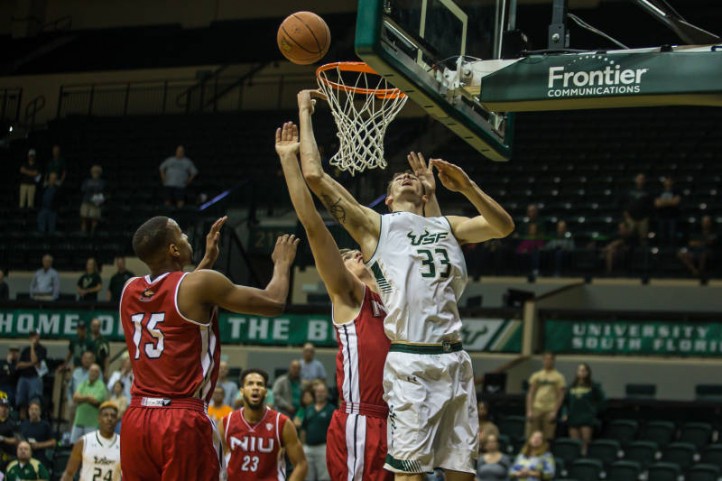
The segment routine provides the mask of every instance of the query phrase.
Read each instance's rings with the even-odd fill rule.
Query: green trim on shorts
[[[461,342],[455,342],[453,343],[446,342],[436,345],[425,345],[396,343],[391,343],[390,352],[399,352],[419,354],[446,354],[446,353],[462,351],[463,347]]]
[[[422,467],[420,461],[408,460],[400,460],[396,459],[389,454],[387,454],[385,459],[385,463],[392,467],[392,468],[405,473],[416,474],[423,473],[425,472]]]

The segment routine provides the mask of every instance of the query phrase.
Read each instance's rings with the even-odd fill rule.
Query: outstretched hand
[[[441,159],[431,159],[430,162],[431,166],[437,169],[441,183],[446,188],[451,191],[457,192],[461,192],[472,185],[472,181],[464,171],[464,170],[456,165]]]
[[[298,244],[301,241],[293,235],[286,234],[278,237],[276,244],[271,256],[272,259],[275,264],[282,264],[289,266],[292,264],[295,258]]]
[[[327,98],[325,94],[319,90],[309,89],[301,90],[297,95],[297,99],[299,110],[308,112],[311,114],[313,114],[315,110],[316,99],[326,100]]]
[[[219,254],[220,231],[223,226],[226,222],[228,218],[227,216],[223,216],[215,221],[211,227],[206,237],[206,251],[205,255],[212,258],[214,262],[217,258]]]
[[[291,155],[297,155],[299,148],[299,134],[298,127],[292,122],[285,122],[282,127],[276,130],[275,146],[277,154],[280,156]]]
[[[431,163],[427,165],[422,153],[410,152],[407,156],[410,168],[416,176],[421,182],[425,190],[425,194],[428,196],[434,195],[436,188],[436,183]]]
[[[206,247],[203,259],[196,268],[196,270],[205,269],[211,269],[217,260],[220,252],[219,246],[220,238],[220,231],[227,220],[227,216],[223,216],[215,221],[211,227],[206,237]]]

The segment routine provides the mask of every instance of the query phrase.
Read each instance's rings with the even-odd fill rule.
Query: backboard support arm
[[[552,20],[548,32],[548,39],[547,48],[550,50],[559,50],[569,48],[569,31],[567,25],[567,20],[568,0],[553,0],[552,11]]]

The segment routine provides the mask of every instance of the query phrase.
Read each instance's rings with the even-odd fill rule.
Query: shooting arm
[[[347,190],[323,171],[321,160],[313,132],[312,115],[313,107],[308,92],[304,91],[299,94],[300,153],[303,175],[310,188],[321,201],[331,214],[349,233],[360,246],[364,254],[370,255],[375,249],[380,229],[380,215],[372,210],[362,206]]]
[[[340,296],[347,305],[358,299],[363,295],[363,285],[346,268],[335,241],[317,210],[302,174],[297,157],[292,148],[283,148],[293,144],[293,137],[297,138],[297,132],[292,124],[287,124],[276,132],[276,139],[277,149],[288,190],[293,206],[307,234],[310,246],[317,268],[330,296],[335,304]]]

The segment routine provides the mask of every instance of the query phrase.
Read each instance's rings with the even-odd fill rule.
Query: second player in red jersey
[[[124,415],[122,426],[121,462],[123,479],[127,481],[184,480],[215,481],[219,479],[221,466],[220,437],[205,408],[215,386],[220,350],[217,315],[218,306],[234,312],[277,315],[282,312],[289,289],[290,267],[295,256],[297,242],[292,235],[280,237],[273,252],[274,272],[271,280],[264,290],[235,285],[219,272],[199,268],[212,266],[218,254],[219,231],[226,218],[219,219],[208,234],[206,255],[196,271],[185,274],[182,269],[192,261],[192,250],[187,238],[175,221],[166,217],[154,217],[143,224],[132,237],[135,254],[149,267],[150,275],[129,280],[121,296],[120,315],[134,374],[131,405]]]
[[[385,313],[374,277],[364,263],[360,250],[345,250],[341,252],[318,212],[299,167],[297,156],[300,150],[302,163],[305,157],[318,155],[310,119],[313,107],[307,92],[300,92],[299,97],[299,114],[301,121],[300,145],[297,126],[287,123],[276,132],[276,149],[279,156],[291,199],[297,214],[306,231],[317,268],[333,304],[333,319],[339,346],[336,364],[336,373],[340,402],[339,409],[335,411],[327,435],[327,465],[332,481],[388,481],[393,479],[393,474],[383,469],[387,452],[387,424],[388,408],[383,399],[383,370],[390,343],[384,332],[383,324]],[[421,160],[409,157],[412,168],[429,173]],[[429,208],[438,210],[432,183],[428,192],[430,196]],[[327,207],[334,200],[324,200]]]
[[[286,481],[286,454],[294,468],[288,481],[303,481],[307,471],[307,462],[294,425],[287,416],[265,406],[265,399],[267,391],[268,373],[259,369],[248,369],[241,374],[241,392],[244,403],[244,407],[226,416],[222,422],[221,429],[224,451],[228,459],[227,476],[228,481]]]

